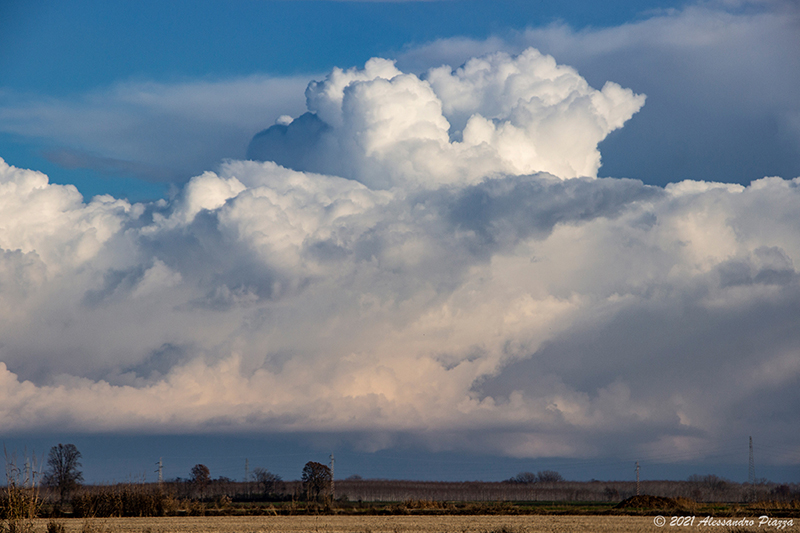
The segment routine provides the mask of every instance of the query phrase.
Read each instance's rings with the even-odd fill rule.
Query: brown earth
[[[656,509],[677,509],[682,507],[677,500],[672,498],[644,495],[636,495],[622,501],[613,508],[618,509],[629,509],[633,508]]]
[[[64,526],[64,533],[568,533],[575,532],[618,533],[652,532],[662,530],[654,526],[653,517],[629,516],[455,516],[320,516],[229,517],[171,517],[147,518],[65,519],[55,521]],[[34,533],[46,533],[49,521],[45,519],[37,519],[34,525]]]

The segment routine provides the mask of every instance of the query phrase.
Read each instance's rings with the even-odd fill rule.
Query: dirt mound
[[[637,495],[624,500],[615,506],[615,509],[629,509],[633,508],[658,509],[675,509],[680,507],[679,502],[672,498],[644,495]]]

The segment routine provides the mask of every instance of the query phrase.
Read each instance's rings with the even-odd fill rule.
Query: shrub
[[[154,490],[134,485],[125,486],[107,487],[100,490],[87,491],[77,495],[72,499],[73,512],[75,517],[144,517],[163,516],[173,510],[175,506],[174,497],[159,489]]]

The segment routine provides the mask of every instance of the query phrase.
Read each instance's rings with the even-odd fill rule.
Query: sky
[[[296,480],[305,462],[337,455],[336,473],[384,478],[501,481],[521,471],[558,470],[568,479],[633,479],[636,460],[645,479],[679,479],[707,473],[747,481],[749,436],[754,437],[757,477],[796,483],[800,474],[800,273],[800,99],[800,5],[789,0],[649,1],[281,1],[69,2],[7,0],[0,5],[0,435],[7,448],[42,454],[59,441],[78,444],[88,482],[154,479],[154,463],[163,457],[166,477],[186,477],[193,463],[208,463],[213,477],[243,478],[245,462]]]

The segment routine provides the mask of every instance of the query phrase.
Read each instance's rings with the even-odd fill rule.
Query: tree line
[[[448,500],[477,501],[535,500],[582,501],[618,501],[636,493],[635,483],[620,481],[567,482],[557,471],[522,472],[502,482],[429,482],[386,480],[364,480],[358,476],[336,481],[336,495],[331,469],[325,464],[309,461],[303,467],[299,481],[284,481],[281,477],[264,468],[254,468],[253,475],[257,490],[255,495],[250,492],[250,484],[223,478],[212,479],[210,470],[204,463],[193,466],[186,480],[178,479],[163,483],[176,497],[188,500],[208,501],[222,496],[254,501],[290,501],[329,502],[334,499],[356,501]],[[669,497],[684,497],[699,501],[742,501],[756,493],[763,499],[788,500],[800,497],[800,486],[793,484],[775,484],[762,480],[754,487],[711,475],[692,475],[685,481],[645,481],[641,483],[643,493]],[[51,490],[58,506],[64,506],[84,482],[80,453],[74,444],[59,444],[50,448],[41,482]]]
[[[44,485],[55,490],[58,495],[59,503],[63,506],[70,494],[80,487],[84,480],[82,471],[81,454],[74,444],[59,444],[50,449],[42,479]],[[331,497],[333,482],[331,469],[326,465],[316,462],[308,461],[301,472],[302,494],[308,501],[316,501]],[[285,493],[286,485],[280,476],[260,467],[254,470],[254,478],[264,496],[277,496]],[[199,494],[200,499],[207,497],[207,491],[212,482],[210,469],[205,464],[197,464],[191,468],[188,482]]]

